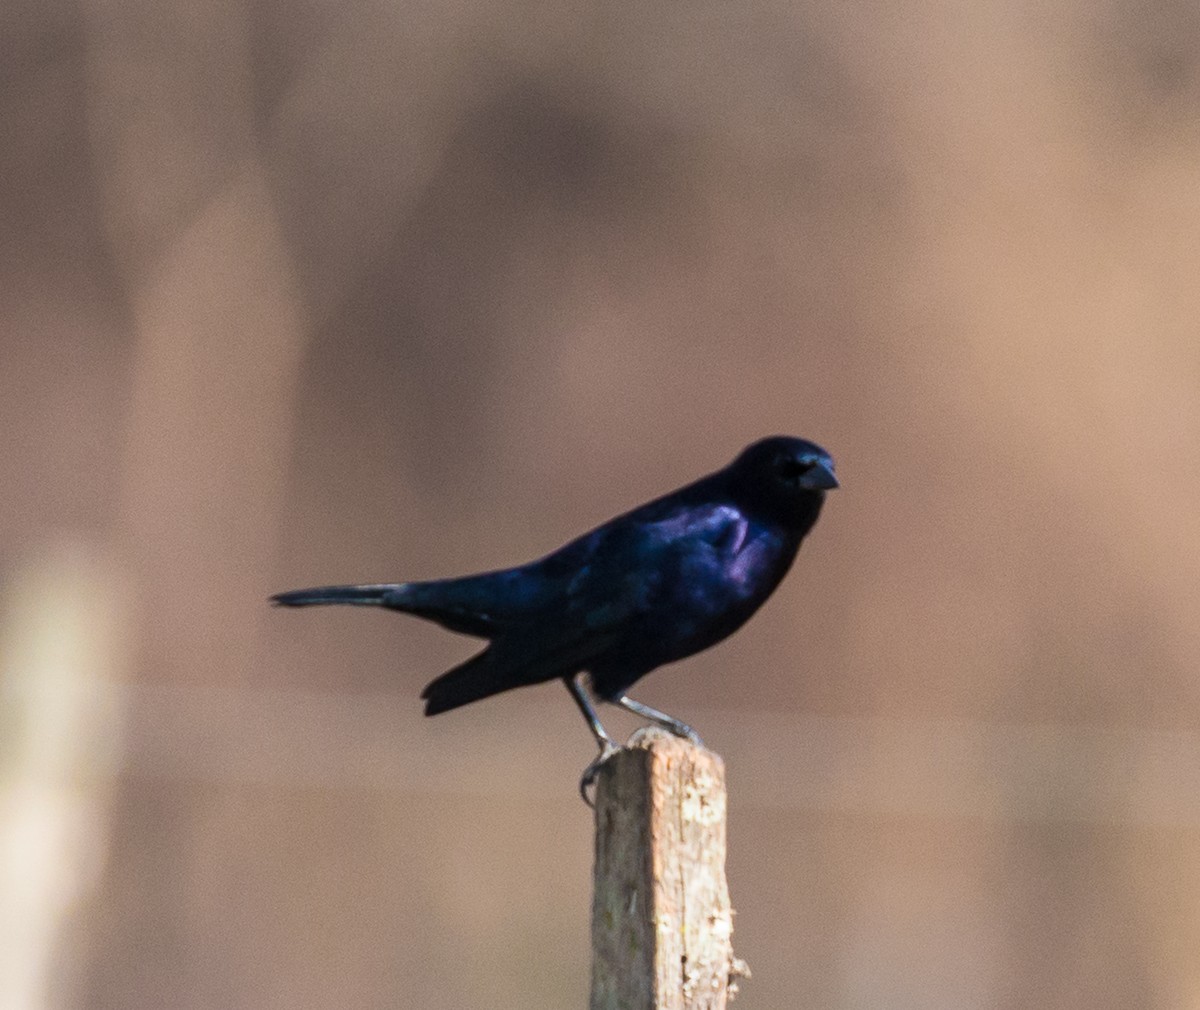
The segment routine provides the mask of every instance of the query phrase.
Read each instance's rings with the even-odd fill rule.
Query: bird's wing
[[[383,600],[383,605],[431,620],[453,631],[493,639],[502,634],[505,629],[527,622],[543,612],[554,593],[554,587],[526,566],[455,578],[402,584],[392,587]]]
[[[727,504],[683,505],[642,516],[632,515],[602,527],[561,551],[574,563],[559,576],[566,582],[551,608],[557,625],[573,628],[572,634],[597,634],[607,631],[619,631],[660,609],[664,600],[683,579],[716,568],[735,556],[748,539],[748,521],[738,510]],[[545,560],[553,567],[560,566],[563,558],[556,554]]]
[[[454,631],[495,640],[503,636],[525,638],[527,633],[541,632],[547,623],[563,622],[595,631],[618,624],[645,607],[655,585],[682,553],[697,557],[705,551],[738,549],[746,535],[746,520],[732,506],[669,506],[656,502],[599,527],[541,559],[523,566],[450,579],[356,588],[378,590],[371,601],[431,620]]]
[[[647,622],[663,614],[664,589],[678,582],[689,565],[703,564],[738,550],[748,534],[745,519],[734,508],[714,507],[665,510],[658,515],[616,519],[528,567],[476,578],[496,580],[488,584],[454,586],[455,593],[487,589],[487,602],[494,614],[504,610],[488,649],[430,683],[423,694],[430,715],[509,689],[569,676],[602,660],[632,636],[644,636]],[[491,591],[507,584],[520,598],[520,606],[507,606]]]

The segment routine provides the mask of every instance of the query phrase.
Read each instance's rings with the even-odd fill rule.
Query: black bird
[[[380,606],[424,617],[451,630],[489,640],[486,649],[428,684],[422,694],[426,715],[434,715],[513,688],[558,679],[564,682],[588,723],[602,751],[580,782],[583,795],[601,765],[617,748],[595,713],[589,694],[629,710],[699,744],[699,737],[689,726],[625,695],[638,679],[658,667],[706,649],[736,631],[772,593],[791,566],[801,542],[817,520],[827,490],[838,487],[832,457],[815,443],[778,435],[749,445],[730,465],[608,522],[541,559],[515,568],[444,580],[302,589],[272,596],[278,605],[346,604]]]

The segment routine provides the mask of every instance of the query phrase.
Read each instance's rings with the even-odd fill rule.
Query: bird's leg
[[[600,721],[583,683],[584,673],[578,673],[572,677],[564,678],[564,682],[588,724],[600,748],[599,755],[584,771],[580,781],[580,793],[586,805],[594,807],[593,801],[589,798],[587,790],[595,781],[601,767],[619,748],[606,731]]]
[[[614,750],[618,747],[602,725],[592,704],[586,688],[583,683],[585,673],[578,673],[572,677],[564,678],[564,682],[588,724],[601,750]]]
[[[695,730],[681,721],[649,706],[636,701],[624,695],[614,698],[614,703],[643,718],[659,724],[677,736],[685,738],[697,746],[704,747],[703,742]]]

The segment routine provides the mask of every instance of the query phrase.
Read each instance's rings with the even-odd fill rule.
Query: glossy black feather
[[[818,518],[826,491],[837,486],[832,459],[819,445],[779,435],[753,444],[727,467],[609,521],[545,557],[516,568],[438,581],[319,588],[282,593],[272,598],[279,605],[343,604],[380,606],[422,616],[452,630],[490,640],[485,650],[430,683],[423,693],[427,714],[436,714],[515,687],[589,673],[594,693],[613,701],[650,670],[709,647],[735,631],[758,609],[788,571],[802,540]]]

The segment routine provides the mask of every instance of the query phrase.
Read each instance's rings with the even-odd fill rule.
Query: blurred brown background
[[[591,823],[574,790],[592,741],[560,687],[534,688],[429,722],[419,716],[418,689],[474,646],[415,620],[358,611],[272,612],[267,593],[301,584],[455,575],[530,559],[618,511],[724,463],[751,438],[783,430],[830,447],[843,480],[790,579],[752,625],[722,647],[648,678],[638,696],[694,722],[728,761],[736,941],[754,970],[738,1008],[1183,1008],[1200,1006],[1200,510],[1200,9],[1185,0],[975,4],[699,3],[58,2],[11,0],[0,13],[0,1006],[7,1008],[556,1008],[585,1006]]]

